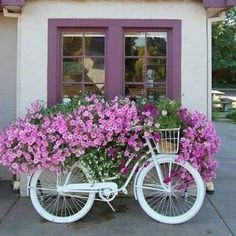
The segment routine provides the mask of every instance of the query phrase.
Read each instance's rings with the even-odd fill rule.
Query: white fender
[[[33,174],[29,175],[31,176],[27,176],[27,191],[26,189],[27,196],[30,196],[30,187],[31,181]]]

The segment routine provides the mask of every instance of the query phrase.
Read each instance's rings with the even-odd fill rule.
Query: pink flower
[[[214,157],[215,153],[219,150],[220,142],[219,136],[217,134],[213,124],[207,120],[206,116],[202,113],[196,112],[192,114],[184,110],[180,112],[181,118],[184,124],[188,126],[183,132],[184,136],[180,141],[181,146],[179,158],[178,159],[180,162],[185,161],[189,161],[200,173],[205,182],[212,181],[216,176],[217,162]]]

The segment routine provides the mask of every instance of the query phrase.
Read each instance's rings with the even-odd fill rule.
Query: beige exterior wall
[[[7,18],[0,15],[0,128],[4,128],[8,124],[13,121],[16,117],[16,68],[17,38],[17,19]],[[0,180],[5,180],[10,179],[10,174],[7,169],[0,166]]]
[[[17,62],[16,64],[17,44],[17,19],[0,16],[0,128],[4,128],[10,122],[16,118],[16,68]]]
[[[138,1],[132,0],[128,1],[102,1],[91,1],[87,0],[75,1],[70,0],[48,1],[28,0],[23,10],[21,21],[20,68],[19,81],[20,79],[21,94],[19,102],[19,108],[20,114],[23,114],[28,106],[37,99],[47,100],[47,27],[49,18],[86,18],[141,19],[178,19],[182,20],[182,104],[192,110],[199,110],[207,114],[207,41],[206,12],[201,3],[202,2],[185,0],[177,1]]]

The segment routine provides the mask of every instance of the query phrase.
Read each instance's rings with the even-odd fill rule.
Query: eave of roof
[[[236,0],[202,0],[203,4],[204,7],[209,8],[226,8],[234,6],[236,6]],[[17,6],[21,7],[24,6],[25,2],[25,0],[0,0],[0,5],[3,6]]]
[[[0,5],[5,6],[17,6],[21,7],[24,6],[25,2],[25,0],[0,0]]]
[[[204,7],[209,8],[226,8],[236,6],[236,0],[203,0],[203,3]]]

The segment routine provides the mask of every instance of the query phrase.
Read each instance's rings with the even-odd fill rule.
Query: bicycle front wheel
[[[87,214],[87,213],[91,208],[93,204],[95,197],[95,193],[82,193],[74,192],[62,193],[58,190],[57,185],[62,186],[67,178],[67,184],[89,183],[89,177],[86,171],[78,165],[75,165],[69,172],[65,172],[58,174],[47,169],[38,171],[33,174],[30,184],[30,197],[33,205],[37,212],[44,218],[49,221],[59,223],[70,223],[78,220]]]
[[[168,189],[164,189],[161,184],[154,162],[152,162],[145,168],[141,172],[138,177],[136,185],[137,197],[141,207],[151,218],[162,223],[171,224],[177,224],[185,222],[189,220],[197,214],[203,204],[205,195],[205,188],[204,183],[199,173],[188,163],[180,163],[176,161],[176,155],[162,155],[162,157],[157,157],[157,161],[159,164],[163,174],[165,184]]]

